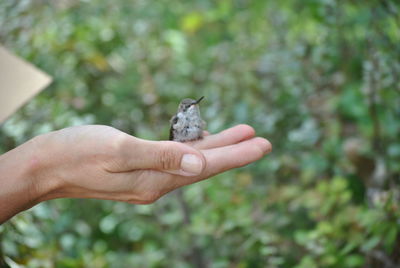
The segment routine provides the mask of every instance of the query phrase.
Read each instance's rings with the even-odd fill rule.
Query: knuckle
[[[168,144],[164,146],[164,147],[158,155],[158,157],[157,161],[160,168],[164,170],[173,170],[178,169],[179,165],[179,156],[176,152],[171,144]]]
[[[123,198],[122,197],[121,201],[126,202],[132,204],[151,204],[158,200],[162,195],[163,195],[161,191],[158,191],[154,189],[148,192],[142,192],[134,194],[130,193]]]
[[[141,196],[139,203],[142,204],[151,204],[158,200],[159,199],[161,195],[157,193],[153,192],[149,192],[151,193],[146,193]]]
[[[120,133],[111,139],[107,141],[104,145],[105,147],[103,152],[104,152],[110,157],[114,159],[114,158],[118,158],[123,152],[124,154],[124,148],[126,148],[128,143],[129,143],[129,136],[124,133]]]
[[[102,150],[99,150],[98,154],[102,157],[97,159],[102,161],[101,163],[105,170],[111,171],[120,169],[125,163],[123,155],[125,153],[123,149],[126,145],[128,136],[121,133],[106,141],[103,144]]]
[[[117,135],[112,139],[108,142],[108,146],[110,150],[110,151],[114,152],[118,152],[123,148],[127,138],[126,135],[122,134]]]

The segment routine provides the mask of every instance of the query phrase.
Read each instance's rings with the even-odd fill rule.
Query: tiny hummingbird
[[[197,140],[203,138],[203,128],[205,127],[205,123],[202,119],[200,113],[199,105],[200,101],[204,98],[204,96],[196,100],[188,98],[182,100],[179,105],[177,113],[172,117],[170,121],[171,125],[170,131],[170,135],[169,139],[174,141],[183,142]]]

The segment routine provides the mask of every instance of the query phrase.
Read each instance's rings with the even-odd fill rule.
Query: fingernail
[[[267,140],[263,138],[259,138],[260,140],[260,145],[265,155],[266,154],[267,154],[271,152],[272,150],[272,144]]]
[[[200,174],[203,168],[203,164],[201,159],[197,156],[192,154],[184,154],[181,161],[181,170],[185,172],[190,173],[194,175],[196,175]]]

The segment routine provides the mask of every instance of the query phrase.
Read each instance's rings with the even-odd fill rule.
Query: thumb
[[[123,169],[131,170],[138,169],[153,169],[167,172],[172,174],[176,174],[186,176],[193,176],[201,174],[205,167],[206,162],[202,153],[196,149],[188,145],[182,143],[170,141],[150,141],[136,138],[131,140],[132,141],[121,148],[123,152],[122,156],[123,160]]]

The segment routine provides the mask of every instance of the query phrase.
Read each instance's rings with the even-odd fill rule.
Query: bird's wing
[[[171,118],[170,122],[171,124],[170,131],[169,140],[174,140],[173,127],[177,122],[178,121],[178,117],[175,115]]]
[[[205,121],[203,120],[201,120],[201,127],[204,131],[205,130],[207,125]]]

